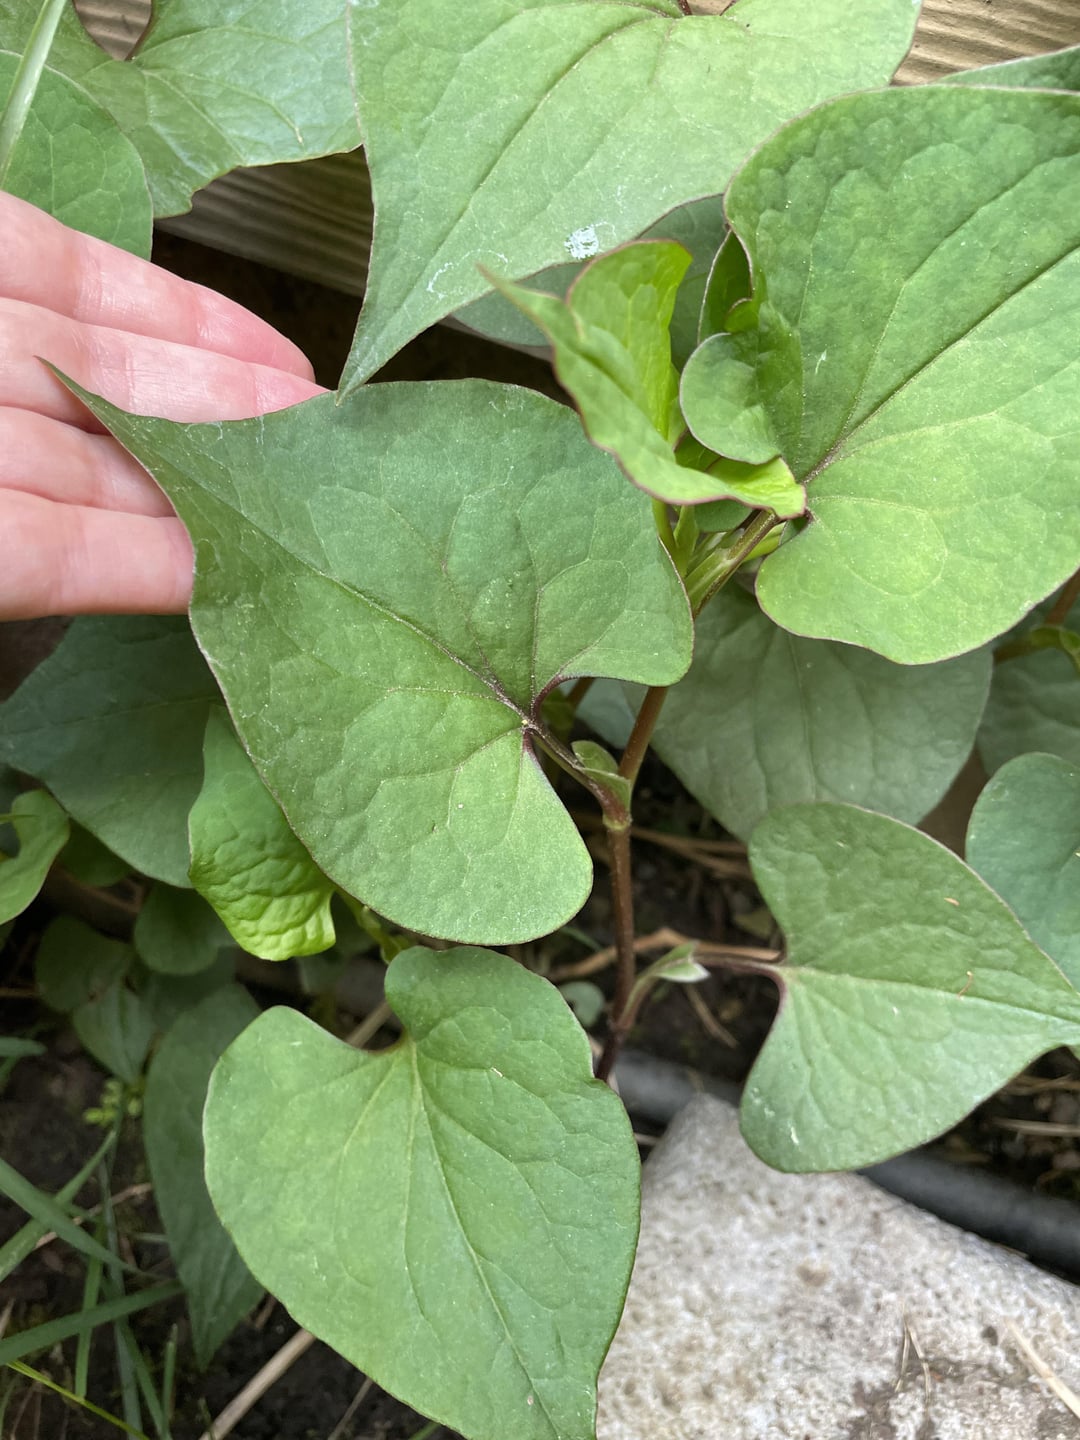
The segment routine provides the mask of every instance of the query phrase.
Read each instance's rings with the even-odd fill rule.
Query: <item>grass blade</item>
[[[60,1237],[89,1258],[96,1258],[108,1265],[113,1259],[109,1251],[76,1225],[66,1210],[51,1196],[36,1187],[5,1161],[0,1158],[0,1191],[38,1222],[44,1222],[45,1229],[52,1229]],[[121,1261],[115,1261],[132,1274],[139,1274],[137,1270]]]
[[[25,1356],[81,1334],[88,1330],[166,1301],[183,1294],[183,1287],[179,1282],[169,1281],[117,1299],[104,1302],[90,1310],[73,1313],[34,1327],[0,1341],[0,1366],[9,1365]]]
[[[48,1222],[32,1219],[11,1237],[0,1249],[0,1282],[6,1279],[12,1272],[32,1251],[43,1235],[53,1228]],[[116,1134],[110,1133],[95,1153],[75,1176],[53,1198],[56,1205],[66,1208],[116,1142]]]
[[[143,1432],[133,1428],[121,1419],[91,1402],[72,1393],[46,1375],[18,1361],[8,1362],[9,1368],[54,1392],[69,1402],[80,1407],[111,1424],[136,1440],[150,1440]]]

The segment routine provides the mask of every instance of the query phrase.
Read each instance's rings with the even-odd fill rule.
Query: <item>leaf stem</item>
[[[695,619],[706,603],[725,585],[771,530],[781,522],[771,510],[761,510],[750,520],[731,543],[720,548],[709,550],[698,566],[687,575],[685,583]]]
[[[597,1078],[607,1081],[631,1027],[633,1016],[630,1006],[636,971],[630,832],[629,827],[622,830],[609,830],[608,837],[611,868],[611,884],[617,965],[611,1024],[603,1052],[597,1070]]]
[[[1073,606],[1080,597],[1080,568],[1065,585],[1047,615],[1045,623],[1050,626],[1063,626],[1066,621]]]
[[[619,766],[619,773],[633,785],[636,779],[648,748],[658,718],[669,688],[665,686],[652,686],[647,692],[638,713]]]
[[[690,5],[689,0],[675,0],[684,15],[689,16],[693,13]]]
[[[662,542],[670,555],[674,556],[675,550],[675,539],[671,524],[669,509],[667,503],[657,499],[652,499],[652,508],[655,526]]]
[[[68,0],[44,0],[27,42],[26,48],[18,66],[0,121],[0,190],[5,186],[15,151],[21,136],[62,16]]]

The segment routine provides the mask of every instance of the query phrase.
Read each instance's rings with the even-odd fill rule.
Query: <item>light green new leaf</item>
[[[1045,752],[1080,765],[1080,677],[1070,658],[1063,651],[1046,649],[995,664],[986,713],[978,737],[978,750],[986,768],[991,774],[1013,757],[1032,752]],[[1074,630],[1080,628],[1080,602],[1071,609],[1065,625]],[[1016,633],[1020,636],[1044,621],[1043,607]]]
[[[135,958],[131,946],[101,934],[82,921],[70,916],[60,916],[49,924],[40,940],[35,961],[35,979],[41,999],[52,1009],[68,1014],[97,999],[127,975]]]
[[[764,609],[787,630],[866,646],[905,664],[933,661],[974,648],[1006,629],[1076,568],[1080,554],[1080,228],[1080,96],[1021,90],[927,87],[858,95],[834,102],[791,124],[765,144],[732,182],[727,201],[729,219],[751,256],[756,286],[749,329],[709,337],[688,364],[682,387],[683,414],[703,444],[747,459],[745,425],[725,418],[733,396],[759,406],[764,434],[807,485],[813,522],[762,564],[757,590]]]
[[[157,883],[150,891],[135,922],[133,939],[136,952],[148,969],[172,976],[189,976],[203,971],[214,963],[221,948],[230,944],[229,933],[209,903],[198,893]]]
[[[43,72],[2,188],[44,209],[65,224],[147,258],[150,254],[152,209],[145,173],[137,150],[109,114],[82,89],[54,71]],[[0,114],[19,66],[19,56],[0,50]]]
[[[745,839],[769,810],[807,799],[845,801],[910,822],[919,821],[941,798],[971,753],[990,683],[991,658],[987,649],[928,666],[898,666],[872,652],[831,642],[799,638],[774,625],[746,592],[731,586],[714,598],[698,618],[694,662],[686,678],[670,692],[657,727],[655,749],[694,795],[729,830]]]
[[[336,942],[330,903],[335,890],[291,829],[274,797],[266,788],[233,731],[224,712],[216,709],[210,714],[204,745],[204,785],[188,819],[192,858],[190,878],[197,891],[212,905],[238,943],[246,950],[265,959],[278,960],[310,955],[329,949]]]
[[[180,1017],[165,1036],[150,1065],[145,1092],[143,1133],[154,1189],[154,1196],[169,1242],[169,1250],[186,1291],[197,1364],[204,1368],[232,1329],[259,1300],[262,1289],[249,1272],[214,1211],[205,1183],[202,1118],[211,1072],[224,1050],[260,1014],[258,1006],[240,986],[226,986]]]
[[[0,709],[0,757],[46,784],[70,814],[135,869],[176,886],[188,886],[187,814],[199,791],[202,773],[202,744],[209,704],[221,696],[192,638],[187,621],[173,617],[101,617],[75,620],[57,648]]]
[[[240,166],[277,163],[353,149],[360,143],[346,33],[354,11],[349,0],[242,0],[223,6],[219,0],[169,0],[158,5],[150,27],[130,60],[118,61],[107,56],[88,36],[70,6],[49,56],[49,68],[75,82],[106,110],[142,156],[157,216],[180,213],[189,209],[192,193],[219,175]],[[24,0],[0,0],[0,47],[20,54],[39,7]]]
[[[503,956],[467,948],[438,953],[414,947],[398,956],[387,971],[386,994],[407,1030],[400,1043],[378,1054],[357,1053],[290,1009],[268,1011],[226,1051],[212,1078],[204,1123],[208,1184],[216,1209],[253,1272],[299,1321],[399,1398],[473,1440],[592,1440],[595,1434],[596,1376],[621,1314],[638,1227],[638,1163],[628,1119],[616,1096],[593,1078],[588,1041],[555,988]]]
[[[727,466],[719,473],[690,469],[677,462],[672,448],[684,428],[678,406],[678,378],[672,362],[669,328],[679,286],[691,258],[678,244],[648,240],[621,248],[589,264],[574,283],[565,301],[499,280],[498,289],[535,320],[553,344],[556,373],[579,407],[586,430],[594,443],[614,455],[629,478],[652,496],[677,505],[732,497],[750,505],[772,507],[785,517],[802,512],[805,496],[785,469],[751,476],[740,483]]]
[[[516,280],[568,260],[581,261],[635,237],[677,206],[722,192],[738,163],[782,122],[831,95],[886,82],[908,49],[919,8],[908,0],[815,0],[744,0],[721,17],[683,16],[674,0],[521,0],[471,0],[383,0],[352,10],[351,33],[361,116],[377,218],[368,293],[345,376],[347,390],[369,377],[414,334],[488,290],[478,266]]]
[[[583,436],[575,414],[536,393],[481,381],[367,387],[342,406],[331,395],[255,420],[195,427],[130,416],[88,395],[87,402],[166,490],[195,540],[197,562],[192,624],[225,692],[236,728],[257,769],[318,866],[340,887],[404,928],[469,941],[508,944],[551,932],[575,913],[589,892],[592,865],[576,828],[544,777],[532,747],[546,738],[540,710],[544,695],[564,678],[600,674],[652,684],[672,684],[689,666],[692,630],[685,594],[655,532],[650,505]]]
[[[51,796],[41,789],[18,795],[10,806],[10,824],[18,839],[18,852],[13,856],[0,851],[0,923],[6,922],[22,912],[37,895],[54,860],[68,839],[69,827],[67,816]]]
[[[762,894],[788,939],[788,962],[773,971],[784,990],[779,1015],[743,1091],[742,1128],[749,1143],[767,1163],[788,1171],[856,1168],[877,1162],[939,1135],[1037,1056],[1060,1044],[1080,1043],[1080,996],[1050,959],[1031,942],[1006,904],[949,850],[898,822],[847,806],[816,804],[791,807],[768,816],[753,834],[749,857]]]
[[[1074,984],[1080,987],[1080,766],[1051,755],[1029,753],[1005,764],[984,788],[974,808],[967,831],[966,854],[968,862],[1015,912],[1031,937],[1051,956]]]

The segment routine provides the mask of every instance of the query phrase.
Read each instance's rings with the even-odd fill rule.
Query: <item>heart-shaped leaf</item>
[[[258,1301],[263,1289],[246,1268],[214,1211],[204,1179],[202,1119],[212,1069],[226,1048],[261,1012],[243,988],[228,985],[179,1017],[156,1051],[147,1076],[144,1110],[143,1133],[154,1189],[154,1198],[168,1237],[170,1254],[185,1288],[197,1364],[204,1367],[236,1324]]]
[[[55,650],[0,709],[0,754],[10,764],[44,782],[70,814],[135,869],[178,887],[189,885],[186,818],[202,783],[202,740],[210,704],[221,697],[192,637],[187,620],[171,617],[102,617],[75,620]]]
[[[589,264],[573,284],[565,300],[500,281],[499,290],[536,321],[553,345],[556,373],[579,407],[585,427],[593,442],[612,453],[633,482],[658,499],[677,505],[732,497],[750,505],[771,507],[784,517],[803,512],[805,496],[784,466],[745,474],[745,468],[722,463],[718,471],[691,469],[677,462],[673,447],[684,429],[678,406],[678,378],[672,363],[669,328],[679,286],[691,258],[677,243],[651,241],[623,247]]]
[[[784,989],[779,1015],[746,1084],[741,1128],[761,1158],[784,1171],[806,1171],[863,1167],[927,1141],[951,1126],[1031,1060],[1055,1046],[1080,1042],[1080,996],[1053,962],[1031,942],[1010,910],[968,867],[934,840],[895,821],[847,806],[813,803],[772,813],[756,830],[749,849],[755,877],[789,944],[788,962],[773,972]]]
[[[831,95],[886,82],[907,51],[919,8],[905,0],[814,0],[745,0],[720,17],[684,16],[675,0],[514,0],[395,0],[353,8],[350,29],[376,217],[368,294],[343,384],[348,390],[372,374],[413,335],[488,289],[478,266],[516,280],[566,260],[582,260],[640,235],[666,212],[697,198],[721,193],[738,163],[782,122]]]
[[[936,83],[973,86],[1001,86],[1013,88],[1035,88],[1070,91],[1080,91],[1080,46],[1074,46],[1055,52],[1016,59],[993,65],[962,71],[943,77]]]
[[[613,1093],[593,1078],[588,1041],[555,989],[503,956],[480,950],[428,951],[414,948],[399,955],[388,969],[385,992],[408,1032],[392,1049],[371,1056],[353,1051],[292,1010],[269,1010],[226,1051],[212,1078],[204,1123],[208,1184],[215,1207],[251,1269],[299,1321],[398,1397],[472,1440],[592,1440],[595,1434],[596,1376],[620,1316],[638,1232],[638,1164],[627,1116]]]
[[[17,796],[5,816],[17,836],[19,850],[12,856],[0,850],[0,923],[6,922],[22,912],[37,895],[53,862],[68,839],[69,825],[67,815],[49,794],[40,789]]]
[[[194,538],[197,558],[192,624],[227,697],[235,727],[259,771],[314,860],[340,887],[407,929],[469,941],[508,943],[549,933],[576,913],[589,891],[592,866],[576,828],[545,779],[532,747],[539,742],[584,778],[584,770],[543,726],[542,697],[566,677],[601,674],[652,684],[672,683],[690,663],[691,623],[685,594],[655,532],[649,503],[583,435],[573,413],[536,393],[477,381],[368,387],[341,406],[329,395],[256,420],[197,427],[132,416],[87,395],[87,403],[162,484]]]
[[[189,817],[192,860],[190,875],[194,887],[212,905],[242,948],[265,959],[279,960],[316,954],[332,947],[336,936],[330,907],[334,888],[288,825],[279,805],[264,785],[222,711],[215,709],[209,717],[204,746],[205,773],[203,787]]]
[[[1014,757],[1031,752],[1045,752],[1080,765],[1080,677],[1071,659],[1060,650],[1045,649],[996,663],[985,716],[978,737],[979,753],[987,770],[993,772]],[[1080,602],[1072,607],[1066,622],[1072,630],[1080,629]],[[1020,637],[1043,622],[1043,615],[1037,611],[1017,633]]]
[[[812,523],[762,563],[759,600],[778,623],[797,633],[864,645],[902,663],[928,662],[970,650],[1003,631],[1074,571],[1080,558],[1080,448],[1075,441],[1080,409],[1080,96],[1023,90],[927,87],[853,96],[827,105],[788,126],[760,149],[730,185],[727,212],[753,263],[755,295],[731,317],[737,332],[714,335],[692,356],[682,379],[682,409],[697,438],[717,452],[748,460],[775,446],[807,487]]]
[[[3,189],[44,209],[66,225],[148,258],[153,214],[146,176],[138,152],[110,115],[81,88],[54,71],[46,70],[40,77],[34,98],[2,183]],[[0,49],[0,114],[19,68],[20,57]],[[25,7],[32,16],[36,7]]]
[[[189,209],[192,193],[218,175],[243,165],[269,164],[353,149],[359,143],[347,35],[353,0],[259,0],[223,6],[216,0],[170,0],[156,5],[153,20],[132,57],[122,62],[108,57],[85,33],[72,5],[68,7],[49,57],[49,68],[73,81],[105,109],[143,157],[157,215],[177,214]],[[21,54],[39,7],[24,0],[0,0],[0,47]]]
[[[150,970],[174,976],[192,976],[214,964],[220,949],[229,944],[229,933],[209,903],[192,889],[183,890],[158,883],[152,887],[142,906],[134,926],[133,941],[139,957]]]
[[[1080,986],[1080,767],[1052,755],[1028,754],[1011,761],[999,770],[979,796],[969,823],[966,845],[967,861],[1012,908],[1031,937],[1051,956],[1075,985]]]
[[[135,959],[131,946],[103,935],[73,916],[60,916],[49,924],[41,939],[35,959],[35,981],[41,998],[46,1005],[62,1013],[70,1013],[98,999],[112,986],[126,977]]]

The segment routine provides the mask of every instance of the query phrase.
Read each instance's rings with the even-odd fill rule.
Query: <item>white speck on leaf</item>
[[[584,260],[596,255],[599,251],[600,244],[595,225],[591,225],[575,230],[563,244],[573,260]]]
[[[493,1073],[500,1078],[504,1078],[503,1073],[495,1067],[493,1065],[491,1068]]]
[[[816,363],[814,373],[816,375],[821,366],[827,358],[827,350],[824,350],[820,355]]]
[[[789,1128],[789,1135],[791,1142],[794,1146],[799,1146],[800,1141],[795,1128],[793,1124]]]

